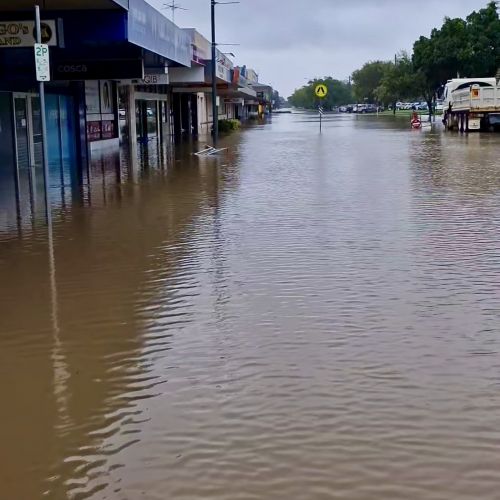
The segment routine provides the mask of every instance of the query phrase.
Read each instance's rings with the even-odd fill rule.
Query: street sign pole
[[[324,110],[323,111],[322,103],[328,93],[328,89],[326,85],[324,84],[317,84],[314,90],[316,96],[319,100],[318,108],[319,116],[320,129],[320,133],[322,133],[322,118]]]
[[[216,50],[217,46],[216,41],[215,8],[217,2],[215,0],[211,0],[211,16],[212,56],[211,76],[212,82],[212,123],[213,143],[213,147],[217,149],[218,131],[218,117],[217,94],[216,69],[217,60],[216,59]]]
[[[48,158],[47,135],[46,115],[45,92],[45,80],[40,77],[39,80],[40,107],[42,140],[43,162],[44,191],[45,197],[45,202],[46,218],[49,228],[51,228],[52,224],[49,190],[49,167]],[[36,32],[37,46],[42,43],[41,29],[40,10],[39,6],[36,4],[35,9]]]

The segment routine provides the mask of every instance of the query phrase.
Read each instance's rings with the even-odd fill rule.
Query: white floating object
[[[222,148],[218,149],[211,146],[207,146],[206,148],[198,152],[194,153],[197,156],[210,156],[215,155],[223,151],[225,151],[229,148]]]

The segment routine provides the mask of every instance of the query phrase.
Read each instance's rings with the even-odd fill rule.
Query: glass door
[[[32,144],[31,119],[29,98],[27,94],[14,94],[15,144],[16,142],[15,159],[19,182],[19,197],[21,205],[24,206],[28,201],[32,212],[36,209],[36,175],[34,161]]]
[[[31,96],[30,100],[28,101],[30,110],[28,117],[32,120],[29,122],[31,135],[32,159],[33,164],[39,167],[43,166],[42,134],[41,123],[40,100],[38,96]]]
[[[24,95],[23,97],[14,97],[15,114],[16,144],[17,165],[20,170],[29,168],[31,164],[30,157],[29,142],[28,119],[28,110],[27,99]]]

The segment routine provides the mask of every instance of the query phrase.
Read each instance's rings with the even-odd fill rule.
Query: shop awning
[[[128,9],[129,5],[129,0],[44,0],[39,3],[41,10],[95,10],[106,9],[104,10],[123,8]],[[18,11],[33,11],[36,3],[32,0],[0,0],[0,11],[7,11],[11,12]]]

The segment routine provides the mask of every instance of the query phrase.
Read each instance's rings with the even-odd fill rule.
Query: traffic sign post
[[[328,89],[326,85],[324,84],[318,84],[315,88],[315,93],[318,98],[322,99],[326,97],[328,93]]]
[[[325,98],[327,96],[328,92],[328,87],[324,84],[317,84],[315,88],[315,95],[321,100]],[[318,107],[320,122],[320,134],[322,131],[322,118],[324,111],[322,106],[321,103]]]
[[[49,232],[51,231],[52,225],[51,210],[49,192],[49,170],[48,159],[47,136],[46,114],[45,95],[45,82],[50,80],[50,62],[48,44],[41,44],[41,31],[40,8],[36,4],[35,9],[36,33],[36,43],[34,49],[36,72],[36,77],[39,82],[40,105],[42,140],[43,164],[44,189],[45,199],[46,220],[49,227]]]
[[[42,82],[50,81],[50,69],[49,50],[49,46],[46,44],[42,44],[36,43],[34,46],[35,57],[36,77],[37,81]]]

